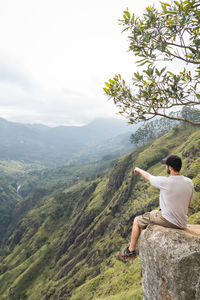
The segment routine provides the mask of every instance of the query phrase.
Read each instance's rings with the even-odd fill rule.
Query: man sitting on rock
[[[128,246],[124,252],[120,252],[120,259],[124,260],[128,259],[132,259],[136,258],[138,254],[135,248],[141,232],[141,230],[145,229],[150,223],[155,224],[166,227],[178,229],[182,229],[186,228],[188,217],[187,218],[188,207],[192,199],[193,201],[195,196],[194,187],[191,179],[180,174],[180,171],[182,166],[182,162],[181,158],[176,155],[171,155],[161,161],[166,165],[167,173],[171,175],[169,177],[159,176],[154,176],[145,171],[141,169],[136,167],[134,170],[134,175],[139,174],[145,179],[153,186],[160,189],[160,210],[155,210],[146,213],[140,216],[135,217],[133,224],[131,236],[131,241],[129,247]]]

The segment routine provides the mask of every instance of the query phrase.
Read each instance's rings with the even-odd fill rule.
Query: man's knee
[[[134,222],[135,226],[137,226],[142,230],[146,228],[150,222],[150,216],[149,218],[150,213],[148,212],[144,214],[139,216],[135,217]]]

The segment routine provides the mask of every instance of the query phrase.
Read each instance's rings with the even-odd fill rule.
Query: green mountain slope
[[[49,190],[45,195],[38,194],[35,201],[27,212],[19,219],[12,233],[7,239],[2,251],[4,255],[0,262],[0,291],[1,299],[74,299],[105,299],[109,300],[114,299],[142,299],[140,267],[139,258],[126,264],[117,260],[118,251],[124,247],[129,240],[133,220],[135,216],[158,206],[158,191],[138,176],[133,176],[133,166],[139,166],[155,175],[166,174],[165,168],[160,163],[161,159],[170,153],[175,153],[183,157],[183,174],[193,179],[196,191],[196,201],[192,204],[194,211],[190,218],[191,222],[200,223],[200,129],[191,127],[175,128],[167,134],[152,143],[129,154],[122,158],[112,169],[90,181],[86,181],[83,177],[76,184],[71,186],[63,185],[56,191]]]
[[[19,202],[22,201],[22,197],[17,193],[16,188],[12,183],[12,177],[10,176],[2,170],[1,169],[0,176],[0,247],[6,235],[9,231],[14,209]]]

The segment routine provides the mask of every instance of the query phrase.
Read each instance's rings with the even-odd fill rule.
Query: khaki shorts
[[[150,212],[148,212],[146,213],[137,217],[138,224],[140,228],[140,229],[144,229],[150,224],[154,224],[170,228],[180,229],[180,228],[166,220],[165,217],[164,219],[160,210],[154,210]]]

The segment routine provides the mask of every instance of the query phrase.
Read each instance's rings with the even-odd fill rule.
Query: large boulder
[[[142,277],[143,299],[146,300],[166,300],[164,299],[173,300],[200,300],[200,225],[188,225],[187,230],[181,230],[166,228],[155,225],[149,225],[146,230],[143,231],[141,236],[140,251],[140,256],[142,268]]]

